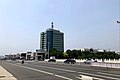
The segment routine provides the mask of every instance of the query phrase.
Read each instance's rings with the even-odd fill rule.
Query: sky
[[[119,49],[119,29],[118,25],[115,21],[120,19],[120,12],[119,14],[120,9],[119,7],[120,3],[119,0],[0,0],[0,55],[11,54],[22,53],[20,52],[34,51],[40,47],[39,42],[40,44],[40,33],[51,27],[51,22],[55,23],[54,24],[54,29],[60,30],[60,31],[64,33],[64,48],[65,50],[70,49],[89,48],[100,49],[108,49],[118,51]]]

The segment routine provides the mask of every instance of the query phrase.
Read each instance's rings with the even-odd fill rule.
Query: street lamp
[[[120,50],[120,21],[117,21],[119,28],[119,36],[118,34],[119,38],[119,52]]]
[[[49,41],[48,43],[48,60],[49,58]]]

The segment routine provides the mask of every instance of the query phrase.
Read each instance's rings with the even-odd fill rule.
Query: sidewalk
[[[15,77],[6,70],[1,66],[0,67],[0,80],[17,80]]]

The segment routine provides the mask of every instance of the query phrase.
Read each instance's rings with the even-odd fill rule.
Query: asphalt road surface
[[[23,64],[22,65],[20,61],[0,61],[0,66],[4,67],[6,70],[10,72],[13,76],[19,80],[81,80],[81,75],[83,75],[88,76],[93,78],[93,80],[120,80],[120,69],[111,69],[95,67],[90,67],[87,63],[87,65],[83,63],[79,64],[69,64],[59,63],[43,62],[36,62],[32,61],[30,62],[26,62]]]

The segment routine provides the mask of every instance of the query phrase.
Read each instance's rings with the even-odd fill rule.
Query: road
[[[69,64],[57,63],[41,62],[35,62],[33,61],[29,62],[25,62],[25,64],[21,64],[21,62],[17,61],[0,61],[0,66],[4,67],[7,71],[9,71],[12,75],[19,80],[79,80],[81,79],[81,75],[83,75],[93,77],[94,80],[120,80],[120,70],[112,69],[101,68],[95,67],[91,67],[88,65],[82,63],[80,64]]]

